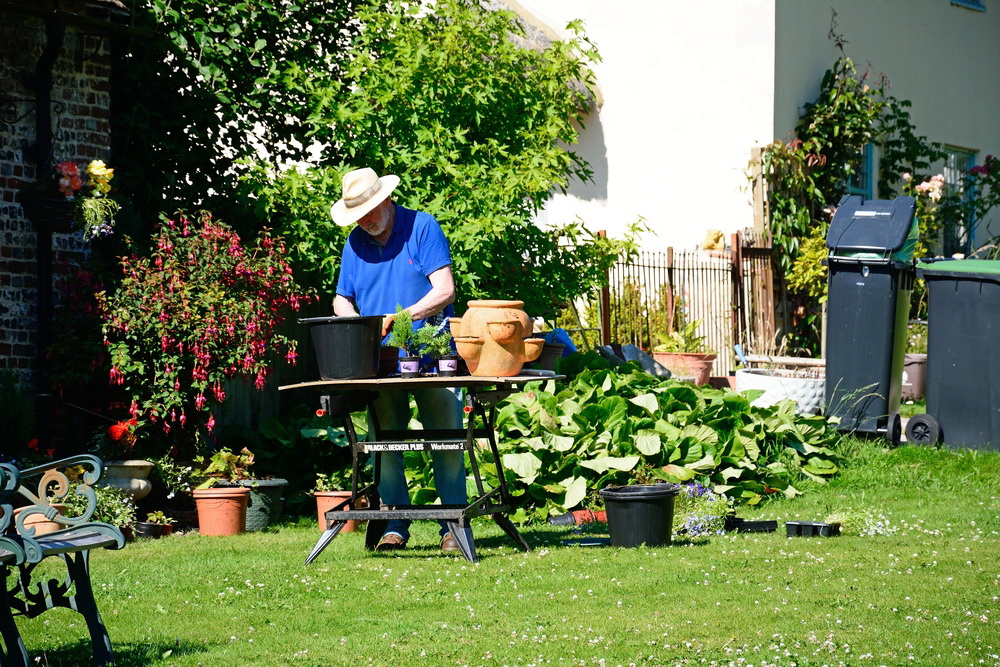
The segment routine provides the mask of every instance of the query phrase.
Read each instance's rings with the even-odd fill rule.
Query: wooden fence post
[[[610,270],[606,270],[604,284],[601,288],[600,297],[600,315],[601,321],[600,325],[601,333],[601,345],[607,345],[611,344],[611,327],[610,304]],[[597,235],[601,238],[606,238],[606,230],[599,230]]]

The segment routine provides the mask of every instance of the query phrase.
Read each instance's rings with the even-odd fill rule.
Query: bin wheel
[[[897,413],[891,413],[888,418],[886,432],[886,439],[891,447],[897,447],[900,445],[902,433],[902,424],[900,415]]]
[[[906,437],[908,442],[919,445],[937,445],[940,438],[940,427],[935,418],[928,414],[922,414],[911,417],[907,423],[906,432]]]

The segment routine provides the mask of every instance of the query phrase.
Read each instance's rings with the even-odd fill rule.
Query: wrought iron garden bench
[[[85,619],[92,641],[94,662],[106,665],[114,660],[109,636],[94,599],[89,568],[89,551],[98,548],[121,549],[126,542],[119,528],[91,520],[96,508],[96,496],[93,487],[103,475],[103,465],[96,456],[78,455],[18,472],[7,465],[2,467],[3,516],[0,520],[0,568],[4,583],[10,570],[16,570],[16,579],[9,589],[4,585],[0,622],[0,631],[6,647],[6,656],[1,664],[28,665],[28,654],[14,622],[15,615],[33,618],[52,608],[61,607],[78,611]],[[50,557],[61,559],[67,568],[64,580],[52,579],[34,580],[33,575],[38,564]],[[82,497],[87,505],[80,514],[62,513],[60,503],[72,494]],[[44,534],[33,525],[33,519],[48,519],[56,530]],[[19,494],[28,505],[17,508],[17,517],[12,516],[11,504],[14,494]]]

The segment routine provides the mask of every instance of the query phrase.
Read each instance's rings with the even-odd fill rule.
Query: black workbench
[[[311,563],[337,535],[349,519],[367,521],[365,547],[372,550],[379,542],[390,519],[421,519],[444,520],[458,543],[463,556],[470,561],[476,562],[475,546],[468,521],[474,517],[489,515],[522,550],[529,551],[530,547],[507,516],[516,503],[507,486],[497,446],[494,428],[497,404],[527,382],[562,378],[558,376],[519,375],[514,377],[428,376],[407,379],[396,377],[347,380],[323,380],[283,386],[279,390],[312,390],[320,394],[320,404],[332,417],[341,419],[352,451],[352,497],[326,513],[327,527],[305,561]],[[466,505],[412,505],[382,506],[377,488],[380,478],[381,456],[374,456],[373,482],[363,486],[360,476],[362,455],[387,451],[467,450],[479,495]],[[428,387],[466,387],[466,425],[463,429],[385,430],[380,428],[372,406],[380,390],[391,388],[410,389]],[[487,440],[496,464],[498,483],[495,489],[485,490],[476,456],[475,443],[478,438]],[[350,415],[359,410],[368,410],[372,429],[366,441],[358,441]],[[367,500],[367,507],[357,508],[360,499]]]

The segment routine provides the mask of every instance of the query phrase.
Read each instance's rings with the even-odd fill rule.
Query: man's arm
[[[455,300],[455,287],[450,265],[435,270],[428,277],[431,284],[431,290],[416,303],[407,308],[410,312],[413,319],[425,319],[439,312]]]
[[[358,314],[353,301],[339,294],[336,294],[333,301],[333,311],[335,316],[357,316]]]
[[[441,311],[455,299],[455,290],[453,277],[450,266],[445,266],[427,275],[431,285],[431,290],[416,303],[406,309],[410,312],[413,319],[425,319]],[[384,317],[382,335],[385,336],[391,328],[394,318],[394,314],[389,314]],[[336,298],[335,301],[335,314],[341,314],[336,309]]]

